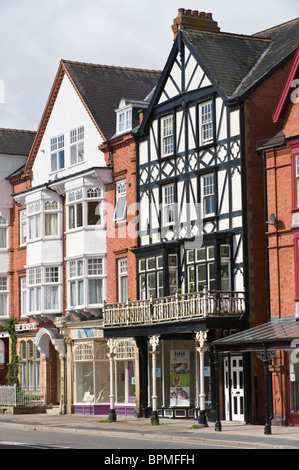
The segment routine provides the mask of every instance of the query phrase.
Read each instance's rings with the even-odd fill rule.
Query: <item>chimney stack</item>
[[[176,37],[179,29],[193,31],[209,31],[216,32],[220,31],[217,22],[214,21],[212,17],[212,13],[199,12],[198,10],[186,10],[181,7],[178,11],[178,15],[173,21],[172,29],[174,34],[174,40]]]

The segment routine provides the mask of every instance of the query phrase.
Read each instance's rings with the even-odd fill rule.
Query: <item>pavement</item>
[[[258,425],[250,425],[238,422],[221,421],[222,431],[215,431],[214,423],[209,422],[208,427],[196,428],[197,421],[193,419],[177,419],[159,418],[159,425],[150,425],[150,419],[118,416],[116,422],[107,422],[107,416],[48,414],[43,414],[0,414],[0,428],[9,427],[31,430],[85,434],[104,435],[109,435],[117,437],[131,437],[135,439],[145,439],[181,443],[184,449],[184,443],[194,444],[194,449],[199,445],[218,445],[242,449],[299,449],[299,427],[272,426],[270,435],[264,435],[264,426]]]

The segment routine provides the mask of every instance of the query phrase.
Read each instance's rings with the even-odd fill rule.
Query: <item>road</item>
[[[5,449],[75,449],[127,450],[126,456],[130,454],[130,449],[135,450],[141,449],[154,450],[172,449],[173,450],[189,451],[201,449],[233,449],[234,447],[199,445],[161,441],[146,439],[132,439],[132,437],[117,437],[107,434],[107,436],[97,436],[93,434],[83,434],[63,432],[62,433],[42,431],[26,430],[15,428],[0,426],[0,450]]]

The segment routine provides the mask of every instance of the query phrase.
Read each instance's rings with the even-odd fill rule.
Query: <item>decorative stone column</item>
[[[200,412],[198,418],[198,425],[201,427],[208,427],[206,416],[205,403],[205,394],[204,371],[204,355],[207,349],[206,345],[207,337],[208,330],[201,330],[196,333],[196,340],[199,345],[196,349],[199,353],[200,369],[200,391],[199,395],[200,405]]]
[[[152,407],[151,424],[159,424],[159,419],[157,411],[157,387],[156,366],[156,360],[157,348],[159,344],[159,337],[158,335],[154,335],[149,338],[149,343],[152,349],[151,354],[152,352],[152,368],[153,372],[152,383]]]
[[[110,396],[109,394],[110,402],[110,406],[109,415],[108,417],[109,421],[116,421],[115,402],[115,394],[114,373],[114,361],[116,353],[116,347],[115,340],[110,338],[107,342],[107,344],[109,351],[108,355],[110,363]]]

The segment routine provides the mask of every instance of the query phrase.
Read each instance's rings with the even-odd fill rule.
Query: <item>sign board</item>
[[[23,323],[15,325],[15,331],[19,332],[24,331],[29,331],[38,329],[38,327],[37,323]]]

